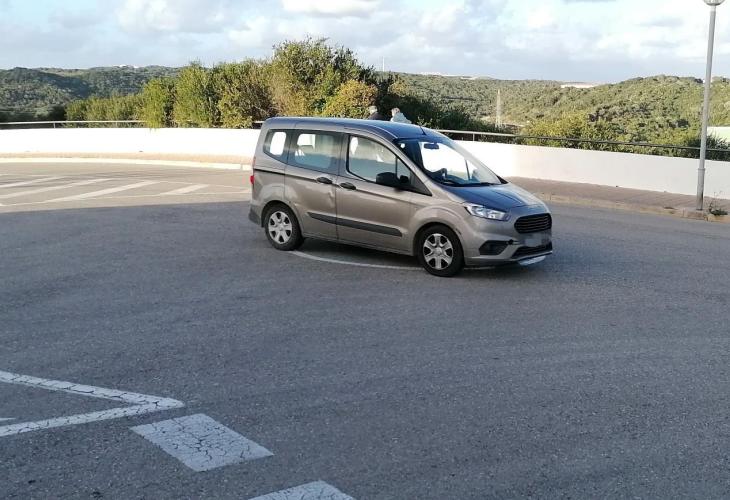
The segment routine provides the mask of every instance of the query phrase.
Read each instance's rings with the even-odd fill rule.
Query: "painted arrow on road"
[[[0,438],[38,430],[82,424],[99,421],[140,415],[183,407],[184,403],[173,399],[80,384],[62,381],[46,379],[30,376],[0,371],[0,383],[5,383],[68,393],[80,396],[85,396],[105,399],[128,405],[110,409],[88,413],[65,416],[32,422],[24,422],[0,426]]]

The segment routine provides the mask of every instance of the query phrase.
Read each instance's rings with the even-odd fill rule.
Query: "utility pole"
[[[502,108],[501,89],[498,89],[496,107],[496,113],[495,126],[500,129],[503,125],[502,112]]]
[[[709,118],[710,95],[711,91],[713,55],[714,47],[714,40],[717,6],[722,4],[725,0],[704,0],[707,5],[710,6],[710,20],[708,40],[706,75],[704,83],[704,95],[703,110],[701,132],[701,144],[698,174],[697,194],[696,201],[696,209],[700,211],[704,210],[704,198],[705,168],[707,148],[707,133]]]

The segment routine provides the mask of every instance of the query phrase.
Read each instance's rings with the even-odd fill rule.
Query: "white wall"
[[[721,139],[726,141],[730,141],[730,127],[726,126],[719,126],[717,127],[708,127],[708,134],[718,139]]]
[[[79,129],[48,129],[0,130],[0,154],[15,153],[150,153],[168,154],[213,155],[252,157],[259,134],[258,130],[212,129],[191,129],[101,128],[95,128]]]
[[[461,141],[463,145],[502,176],[537,178],[561,181],[585,183],[695,195],[698,161],[689,159],[532,146],[521,146],[481,142]],[[151,129],[129,128],[120,129],[98,128],[94,129],[56,129],[0,130],[0,154],[27,153],[109,153],[144,153],[241,156],[243,161],[253,156],[259,130],[203,129]],[[730,163],[708,161],[705,194],[730,196]]]
[[[500,175],[594,184],[692,195],[696,193],[698,161],[693,159],[571,149],[534,146],[522,146],[482,142],[460,141],[463,146],[482,160]],[[717,194],[730,195],[730,162],[708,161],[706,165],[706,178],[705,193],[710,196]]]

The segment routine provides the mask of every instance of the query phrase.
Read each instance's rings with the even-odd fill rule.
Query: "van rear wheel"
[[[439,225],[428,228],[423,232],[419,240],[418,249],[418,258],[420,263],[426,271],[436,276],[443,277],[449,277],[454,276],[460,272],[464,266],[464,262],[463,251],[459,240],[455,233],[449,228],[445,226]]]
[[[299,248],[304,241],[298,220],[290,208],[282,204],[278,204],[271,207],[266,213],[264,221],[265,232],[270,244],[276,249],[284,251],[290,251]]]

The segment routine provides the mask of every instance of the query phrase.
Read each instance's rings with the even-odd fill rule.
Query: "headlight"
[[[474,204],[464,204],[465,208],[471,215],[491,220],[495,220],[504,221],[508,219],[509,215],[505,212],[489,208],[482,205]]]

